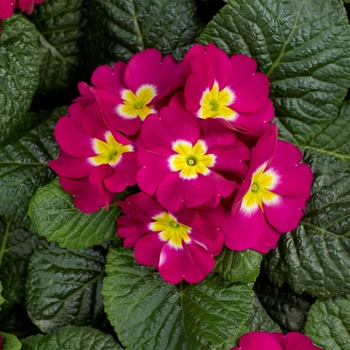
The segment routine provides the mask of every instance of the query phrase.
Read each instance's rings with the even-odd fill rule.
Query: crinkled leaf
[[[39,189],[33,199],[30,205],[29,214],[37,232],[48,240],[58,243],[63,248],[74,248],[78,249],[90,247],[115,238],[116,232],[116,221],[120,213],[120,207],[115,204],[110,205],[109,211],[104,208],[92,214],[86,214],[78,210],[74,204],[73,197],[61,188],[58,179]]]
[[[18,125],[17,123],[16,129],[10,134],[9,139],[11,142],[18,139],[26,134],[30,129],[34,128],[47,119],[48,119],[52,112],[52,110],[41,110],[43,111],[33,112],[29,112],[25,115],[24,119],[23,117]]]
[[[5,222],[0,217],[0,278],[3,288],[2,294],[5,300],[1,307],[1,314],[5,315],[14,304],[24,304],[24,298],[25,294],[24,285],[27,273],[29,260],[38,243],[39,237],[36,235],[10,222]]]
[[[81,326],[92,326],[97,327],[104,318],[101,290],[104,272],[105,256],[99,247],[80,250],[68,250],[59,248],[55,243],[46,242],[39,245],[31,259],[26,284],[26,303],[28,314],[34,324],[44,333],[54,332],[68,325]]]
[[[259,274],[260,270],[260,265],[263,256],[259,253],[252,250],[241,251],[241,252],[236,251],[232,251],[224,247],[222,253],[216,257],[216,262],[215,271],[219,273],[221,277],[227,280],[234,282],[238,282],[245,283],[254,282]]]
[[[55,176],[54,172],[47,166],[47,161],[58,156],[58,147],[53,134],[53,130],[58,119],[67,112],[65,107],[61,107],[56,109],[48,119],[16,141],[10,143],[4,147],[0,148],[0,214],[26,227],[32,229],[31,221],[27,213],[30,200],[38,188],[50,182]]]
[[[273,283],[281,285],[286,281],[298,293],[305,291],[314,296],[330,296],[346,293],[350,287],[350,169],[350,142],[349,138],[350,130],[350,102],[345,102],[340,111],[337,119],[309,142],[307,146],[301,147],[304,152],[304,161],[310,164],[313,170],[314,178],[312,189],[312,196],[308,203],[306,212],[297,230],[282,236],[278,244],[279,251],[270,253],[265,265],[268,276]],[[278,273],[275,268],[278,264],[281,269]]]
[[[69,326],[56,333],[48,335],[37,335],[26,338],[22,340],[23,347],[22,350],[56,350],[60,349],[65,350],[121,350],[124,349],[109,335],[98,330],[86,327],[73,327]]]
[[[337,116],[337,111],[350,85],[350,28],[345,9],[340,0],[306,0],[300,1],[268,0],[264,1],[236,0],[228,3],[214,18],[208,25],[199,39],[203,43],[213,42],[229,54],[242,53],[253,57],[258,63],[260,70],[268,74],[270,81],[270,97],[274,104],[280,136],[288,140],[304,144],[316,135]]]
[[[43,58],[40,68],[40,83],[35,98],[35,102],[41,109],[50,107],[50,103],[56,105],[70,102],[74,96],[68,92],[74,88],[82,74],[82,65],[80,52],[82,47],[83,25],[83,0],[46,0],[41,6],[36,6],[34,13],[30,18],[32,22],[36,25],[37,33],[39,37],[39,45]]]
[[[314,301],[312,297],[306,294],[300,295],[293,292],[288,286],[284,286],[281,288],[275,286],[269,283],[263,282],[258,282],[254,285],[254,289],[258,298],[262,306],[270,317],[281,327],[284,332],[303,332],[306,317],[311,306]]]
[[[305,334],[307,335],[313,340],[314,344],[319,346],[325,350],[341,350],[350,349],[350,295],[348,294],[343,297],[323,298],[318,299],[311,308],[309,313],[305,327]]]
[[[133,251],[122,248],[115,248],[110,250],[106,269],[108,277],[104,278],[102,294],[104,298],[105,310],[122,344],[129,349],[200,349],[204,348],[219,349],[229,349],[236,343],[236,338],[248,317],[253,303],[252,284],[225,283],[219,276],[212,275],[199,284],[193,285],[182,283],[177,286],[166,283],[158,273],[149,268],[138,265],[133,256]]]
[[[268,332],[281,332],[281,329],[278,324],[273,321],[266,312],[260,302],[256,296],[254,304],[249,317],[245,324],[247,329],[244,333],[252,331],[256,331],[260,330]]]
[[[4,20],[2,24],[3,31],[0,35],[0,144],[4,143],[15,129],[20,125],[31,104],[33,96],[39,84],[39,69],[42,57],[38,47],[38,37],[34,25],[20,14],[15,14],[9,19]]]
[[[197,15],[194,0],[161,0],[157,1],[145,0],[89,0],[87,10],[87,17],[88,21],[85,36],[85,52],[88,65],[91,71],[101,64],[110,64],[120,60],[127,61],[134,54],[146,48],[155,47],[164,54],[173,54],[178,59],[182,58],[186,51],[197,39],[203,28],[202,24]]]
[[[2,350],[20,350],[22,347],[22,345],[15,335],[9,334],[4,332],[0,332],[0,334],[2,338]]]

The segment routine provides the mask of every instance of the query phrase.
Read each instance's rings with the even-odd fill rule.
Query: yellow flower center
[[[98,155],[89,158],[90,164],[97,166],[103,164],[115,165],[119,163],[121,159],[123,153],[128,152],[133,152],[133,145],[124,145],[117,142],[110,131],[105,134],[105,142],[95,138],[93,141],[93,149]]]
[[[174,248],[182,248],[182,241],[188,244],[191,240],[189,234],[191,231],[191,227],[185,225],[178,222],[174,216],[167,212],[164,212],[152,218],[156,220],[149,225],[149,229],[155,232],[159,232],[159,237],[162,241],[167,242]]]
[[[206,154],[207,150],[207,147],[204,141],[198,140],[194,146],[188,141],[179,140],[173,144],[172,148],[177,154],[171,156],[168,160],[169,166],[172,171],[180,171],[180,177],[184,179],[194,179],[198,177],[198,173],[203,175],[207,175],[211,172],[207,167],[212,167],[215,163],[215,155],[211,154]]]
[[[198,116],[203,119],[214,118],[221,118],[233,121],[235,119],[237,114],[234,110],[229,107],[227,107],[233,103],[235,97],[233,92],[227,87],[220,91],[219,92],[219,87],[217,82],[215,82],[211,90],[208,89],[204,92],[200,102],[201,107],[198,112]]]
[[[148,84],[144,84],[138,88],[135,94],[130,90],[124,89],[121,94],[123,102],[116,107],[116,112],[120,115],[127,119],[132,119],[138,117],[143,120],[150,114],[156,112],[149,104],[153,98],[157,95],[156,87]]]
[[[252,177],[251,184],[249,189],[243,198],[242,207],[246,212],[250,212],[255,210],[259,206],[263,211],[263,202],[267,204],[272,203],[278,202],[279,196],[271,191],[277,183],[278,179],[278,175],[271,170],[264,172],[266,165],[264,164],[253,173]]]

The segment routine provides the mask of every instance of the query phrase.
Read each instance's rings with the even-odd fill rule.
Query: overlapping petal
[[[248,170],[243,161],[250,159],[250,152],[244,144],[237,140],[232,132],[219,123],[210,123],[202,128],[200,123],[188,113],[176,107],[165,107],[160,112],[159,116],[151,115],[145,120],[141,132],[143,147],[139,153],[139,162],[142,168],[137,175],[137,182],[142,191],[151,194],[155,193],[162,206],[169,210],[178,211],[182,205],[194,207],[210,202],[217,206],[217,200],[209,201],[215,197],[218,199],[229,196],[235,187],[235,182],[225,178],[221,171],[230,171],[243,178]]]
[[[310,190],[312,179],[311,168],[305,164],[300,164],[301,158],[301,153],[295,146],[286,142],[277,140],[277,128],[273,125],[270,130],[259,140],[256,146],[252,151],[252,157],[250,168],[234,201],[225,231],[226,235],[225,243],[230,249],[239,250],[251,248],[266,254],[267,247],[275,248],[276,244],[278,233],[287,232],[296,228],[302,218],[305,207],[306,201],[310,195]]]
[[[92,99],[91,103],[84,106],[76,103],[69,107],[69,116],[62,117],[56,125],[55,134],[58,143],[61,149],[59,157],[48,163],[60,176],[62,187],[75,196],[75,205],[84,212],[92,212],[97,210],[102,206],[107,206],[112,201],[116,193],[124,191],[126,187],[136,185],[136,174],[139,169],[135,147],[129,139],[114,130],[110,130],[104,121],[100,111]],[[94,203],[84,203],[89,201]]]
[[[232,348],[231,350],[322,350],[322,349],[314,345],[311,339],[305,335],[301,333],[293,332],[288,333],[285,335],[277,332],[273,333],[269,333],[264,331],[255,331],[244,334],[239,341],[239,347]]]
[[[239,54],[229,58],[224,51],[220,50],[214,44],[210,43],[205,48],[199,44],[192,48],[184,57],[184,70],[187,77],[185,88],[186,109],[190,111],[196,116],[203,119],[219,118],[227,121],[237,130],[257,136],[262,136],[267,130],[267,125],[274,117],[272,105],[268,98],[269,90],[269,84],[268,77],[263,73],[256,73],[257,65],[252,58]]]
[[[163,58],[158,50],[154,49],[147,49],[134,55],[127,64],[119,62],[114,65],[113,69],[107,66],[102,66],[97,68],[92,77],[92,82],[96,88],[93,89],[96,100],[106,119],[106,123],[117,130],[129,135],[133,135],[139,130],[141,123],[148,115],[156,113],[164,104],[168,102],[169,95],[175,92],[184,82],[184,77],[181,63],[176,62],[172,56],[168,55]]]
[[[125,246],[135,245],[135,258],[140,264],[156,267],[167,282],[175,284],[180,282],[184,278],[187,282],[194,283],[200,282],[213,269],[215,262],[213,257],[221,252],[223,241],[223,233],[221,229],[226,224],[226,217],[224,209],[220,207],[207,210],[199,209],[183,208],[178,211],[168,211],[160,205],[155,196],[151,196],[142,192],[129,197],[124,201],[117,202],[126,216],[121,216],[118,220],[118,227],[117,232],[120,237],[125,238]]]

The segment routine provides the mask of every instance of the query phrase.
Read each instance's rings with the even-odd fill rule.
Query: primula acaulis
[[[142,127],[141,136],[144,147],[139,148],[139,162],[142,168],[137,175],[137,183],[143,191],[151,195],[156,194],[158,200],[166,209],[176,211],[183,205],[190,207],[196,207],[206,203],[210,206],[217,206],[222,198],[228,197],[235,188],[236,183],[225,178],[220,172],[225,171],[234,173],[239,177],[243,178],[247,171],[247,166],[243,161],[250,159],[250,153],[247,147],[235,137],[232,132],[221,124],[216,122],[205,125],[201,128],[200,123],[187,112],[174,107],[165,107],[160,112],[159,116],[153,115],[149,116]]]
[[[184,79],[181,64],[176,62],[172,56],[168,55],[162,58],[160,52],[154,49],[148,49],[134,55],[127,64],[118,61],[113,68],[106,66],[102,66],[96,69],[92,76],[91,81],[95,87],[93,90],[100,108],[104,113],[107,123],[117,130],[129,135],[135,134],[139,129],[143,120],[151,113],[157,113],[158,110],[167,103],[168,95],[172,93],[183,84]]]
[[[310,338],[305,335],[301,333],[294,332],[290,332],[285,335],[281,333],[276,332],[270,333],[263,331],[256,331],[247,333],[242,336],[239,341],[239,347],[232,348],[231,350],[323,350],[319,347],[315,346]]]
[[[300,163],[302,159],[302,154],[295,146],[287,142],[277,140],[277,129],[275,124],[270,130],[262,136],[252,151],[252,159],[246,176],[235,199],[225,230],[226,234],[225,243],[231,250],[244,250],[250,248],[266,254],[270,248],[275,248],[281,232],[289,232],[297,227],[305,209],[306,201],[310,195],[310,188],[312,180],[312,172],[308,165]]]
[[[130,196],[123,202],[118,202],[126,216],[121,216],[118,220],[118,227],[117,232],[120,237],[125,238],[124,243],[126,247],[135,246],[135,257],[138,262],[143,265],[156,267],[167,282],[175,284],[180,282],[183,278],[190,283],[200,282],[207,274],[211,272],[215,264],[213,256],[218,255],[221,251],[224,237],[221,229],[226,223],[226,214],[221,206],[206,210],[195,208],[183,208],[177,211],[168,211],[161,206],[155,197],[141,192],[137,194]]]
[[[188,76],[185,87],[186,108],[199,118],[206,119],[219,119],[228,126],[253,135],[260,136],[269,129],[269,123],[274,117],[273,106],[268,97],[269,89],[269,82],[267,76],[263,73],[256,73],[257,65],[253,59],[244,55],[235,55],[228,57],[226,53],[212,44],[208,44],[206,48],[199,44],[192,47],[183,59],[184,72]]]
[[[301,152],[292,144],[277,140],[277,128],[269,123],[275,114],[269,96],[269,81],[264,73],[256,73],[257,65],[252,58],[242,55],[229,56],[212,44],[206,46],[195,45],[186,55],[182,63],[178,63],[169,55],[163,57],[156,49],[147,49],[133,56],[129,63],[117,62],[114,67],[104,66],[97,68],[92,77],[92,86],[81,82],[78,87],[81,95],[69,109],[69,117],[65,116],[58,122],[55,133],[62,152],[57,160],[50,162],[50,166],[59,174],[62,187],[75,196],[75,204],[80,210],[91,213],[112,202],[116,194],[135,184],[139,186],[141,193],[131,196],[119,203],[124,215],[118,219],[118,235],[123,238],[125,247],[135,247],[135,258],[140,264],[156,267],[168,283],[179,283],[183,278],[190,283],[200,282],[214,268],[214,257],[221,251],[224,241],[230,249],[239,251],[250,248],[263,253],[275,248],[280,235],[297,227],[309,196],[312,176],[309,166],[301,163]]]
[[[136,173],[139,168],[135,148],[131,141],[121,134],[114,130],[109,130],[104,123],[99,110],[94,103],[84,107],[77,102],[69,107],[69,116],[62,117],[57,123],[55,131],[56,139],[60,147],[60,157],[48,163],[60,176],[61,186],[68,192],[75,195],[75,205],[82,211],[88,213],[94,212],[102,206],[107,206],[112,201],[116,193],[124,191],[127,185],[131,186],[136,183]]]

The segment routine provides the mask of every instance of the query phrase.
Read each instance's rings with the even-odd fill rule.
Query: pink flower
[[[198,283],[213,269],[215,262],[213,257],[221,252],[223,241],[223,233],[220,229],[225,225],[226,219],[225,211],[220,206],[207,210],[183,208],[174,212],[165,210],[159,203],[156,198],[141,192],[135,195],[130,196],[123,202],[118,202],[126,216],[122,216],[118,219],[117,232],[120,237],[125,238],[124,245],[128,247],[136,246],[134,252],[137,263],[144,265],[157,267],[163,279],[169,283],[178,284],[183,278],[190,283]]]
[[[98,210],[102,206],[107,206],[112,201],[116,193],[124,191],[127,185],[131,186],[136,183],[136,174],[139,168],[137,161],[137,155],[131,141],[121,134],[108,128],[104,123],[97,106],[93,103],[84,107],[77,102],[69,107],[69,116],[62,117],[58,122],[55,129],[55,136],[60,148],[60,156],[55,160],[48,162],[51,168],[60,175],[60,183],[65,190],[75,196],[75,205],[83,212],[90,213]]]
[[[235,138],[233,132],[214,120],[202,125],[187,112],[173,107],[165,107],[160,112],[160,116],[151,115],[145,120],[141,132],[142,147],[139,148],[139,162],[142,168],[137,175],[137,183],[143,191],[151,195],[155,194],[163,207],[171,211],[178,211],[183,204],[188,207],[195,207],[205,203],[212,207],[218,205],[220,198],[228,197],[235,187],[236,183],[225,178],[222,172],[230,172],[235,175],[243,178],[247,171],[247,165],[241,161],[250,159],[250,153],[246,146]]]
[[[262,331],[256,331],[247,333],[242,336],[239,341],[239,347],[232,348],[231,350],[322,350],[322,348],[315,346],[310,338],[303,334],[295,332],[291,332],[285,335],[281,333],[270,333]]]
[[[156,113],[166,102],[166,98],[184,83],[183,73],[181,63],[177,63],[172,56],[168,55],[163,58],[158,50],[154,49],[147,49],[134,55],[127,64],[123,62],[117,62],[113,68],[106,66],[98,67],[94,72],[91,80],[95,87],[94,91],[98,104],[105,114],[107,122],[113,128],[129,135],[135,134],[139,129],[143,120],[151,113]]]
[[[226,235],[225,243],[231,250],[244,250],[250,248],[262,253],[268,252],[270,248],[275,248],[281,232],[287,232],[296,228],[302,216],[306,201],[310,195],[310,190],[312,179],[312,172],[308,165],[300,163],[302,159],[302,154],[295,146],[287,142],[277,140],[277,130],[274,124],[270,130],[261,137],[256,146],[252,151],[252,158],[249,170],[234,201],[231,213],[228,219],[228,223],[225,229]]]
[[[26,14],[30,15],[33,13],[34,9],[34,4],[40,4],[44,2],[44,0],[0,0],[0,20],[3,19],[11,17],[15,8],[20,8],[21,11],[26,13]]]
[[[267,76],[263,73],[256,73],[257,65],[253,59],[247,56],[239,54],[228,57],[225,53],[210,42],[206,48],[199,44],[192,47],[185,56],[183,62],[183,67],[185,74],[188,78],[185,87],[186,109],[190,111],[197,117],[204,119],[218,118],[229,127],[258,136],[260,136],[269,129],[269,122],[273,119],[274,113],[272,102],[268,99],[269,89],[269,82]]]

